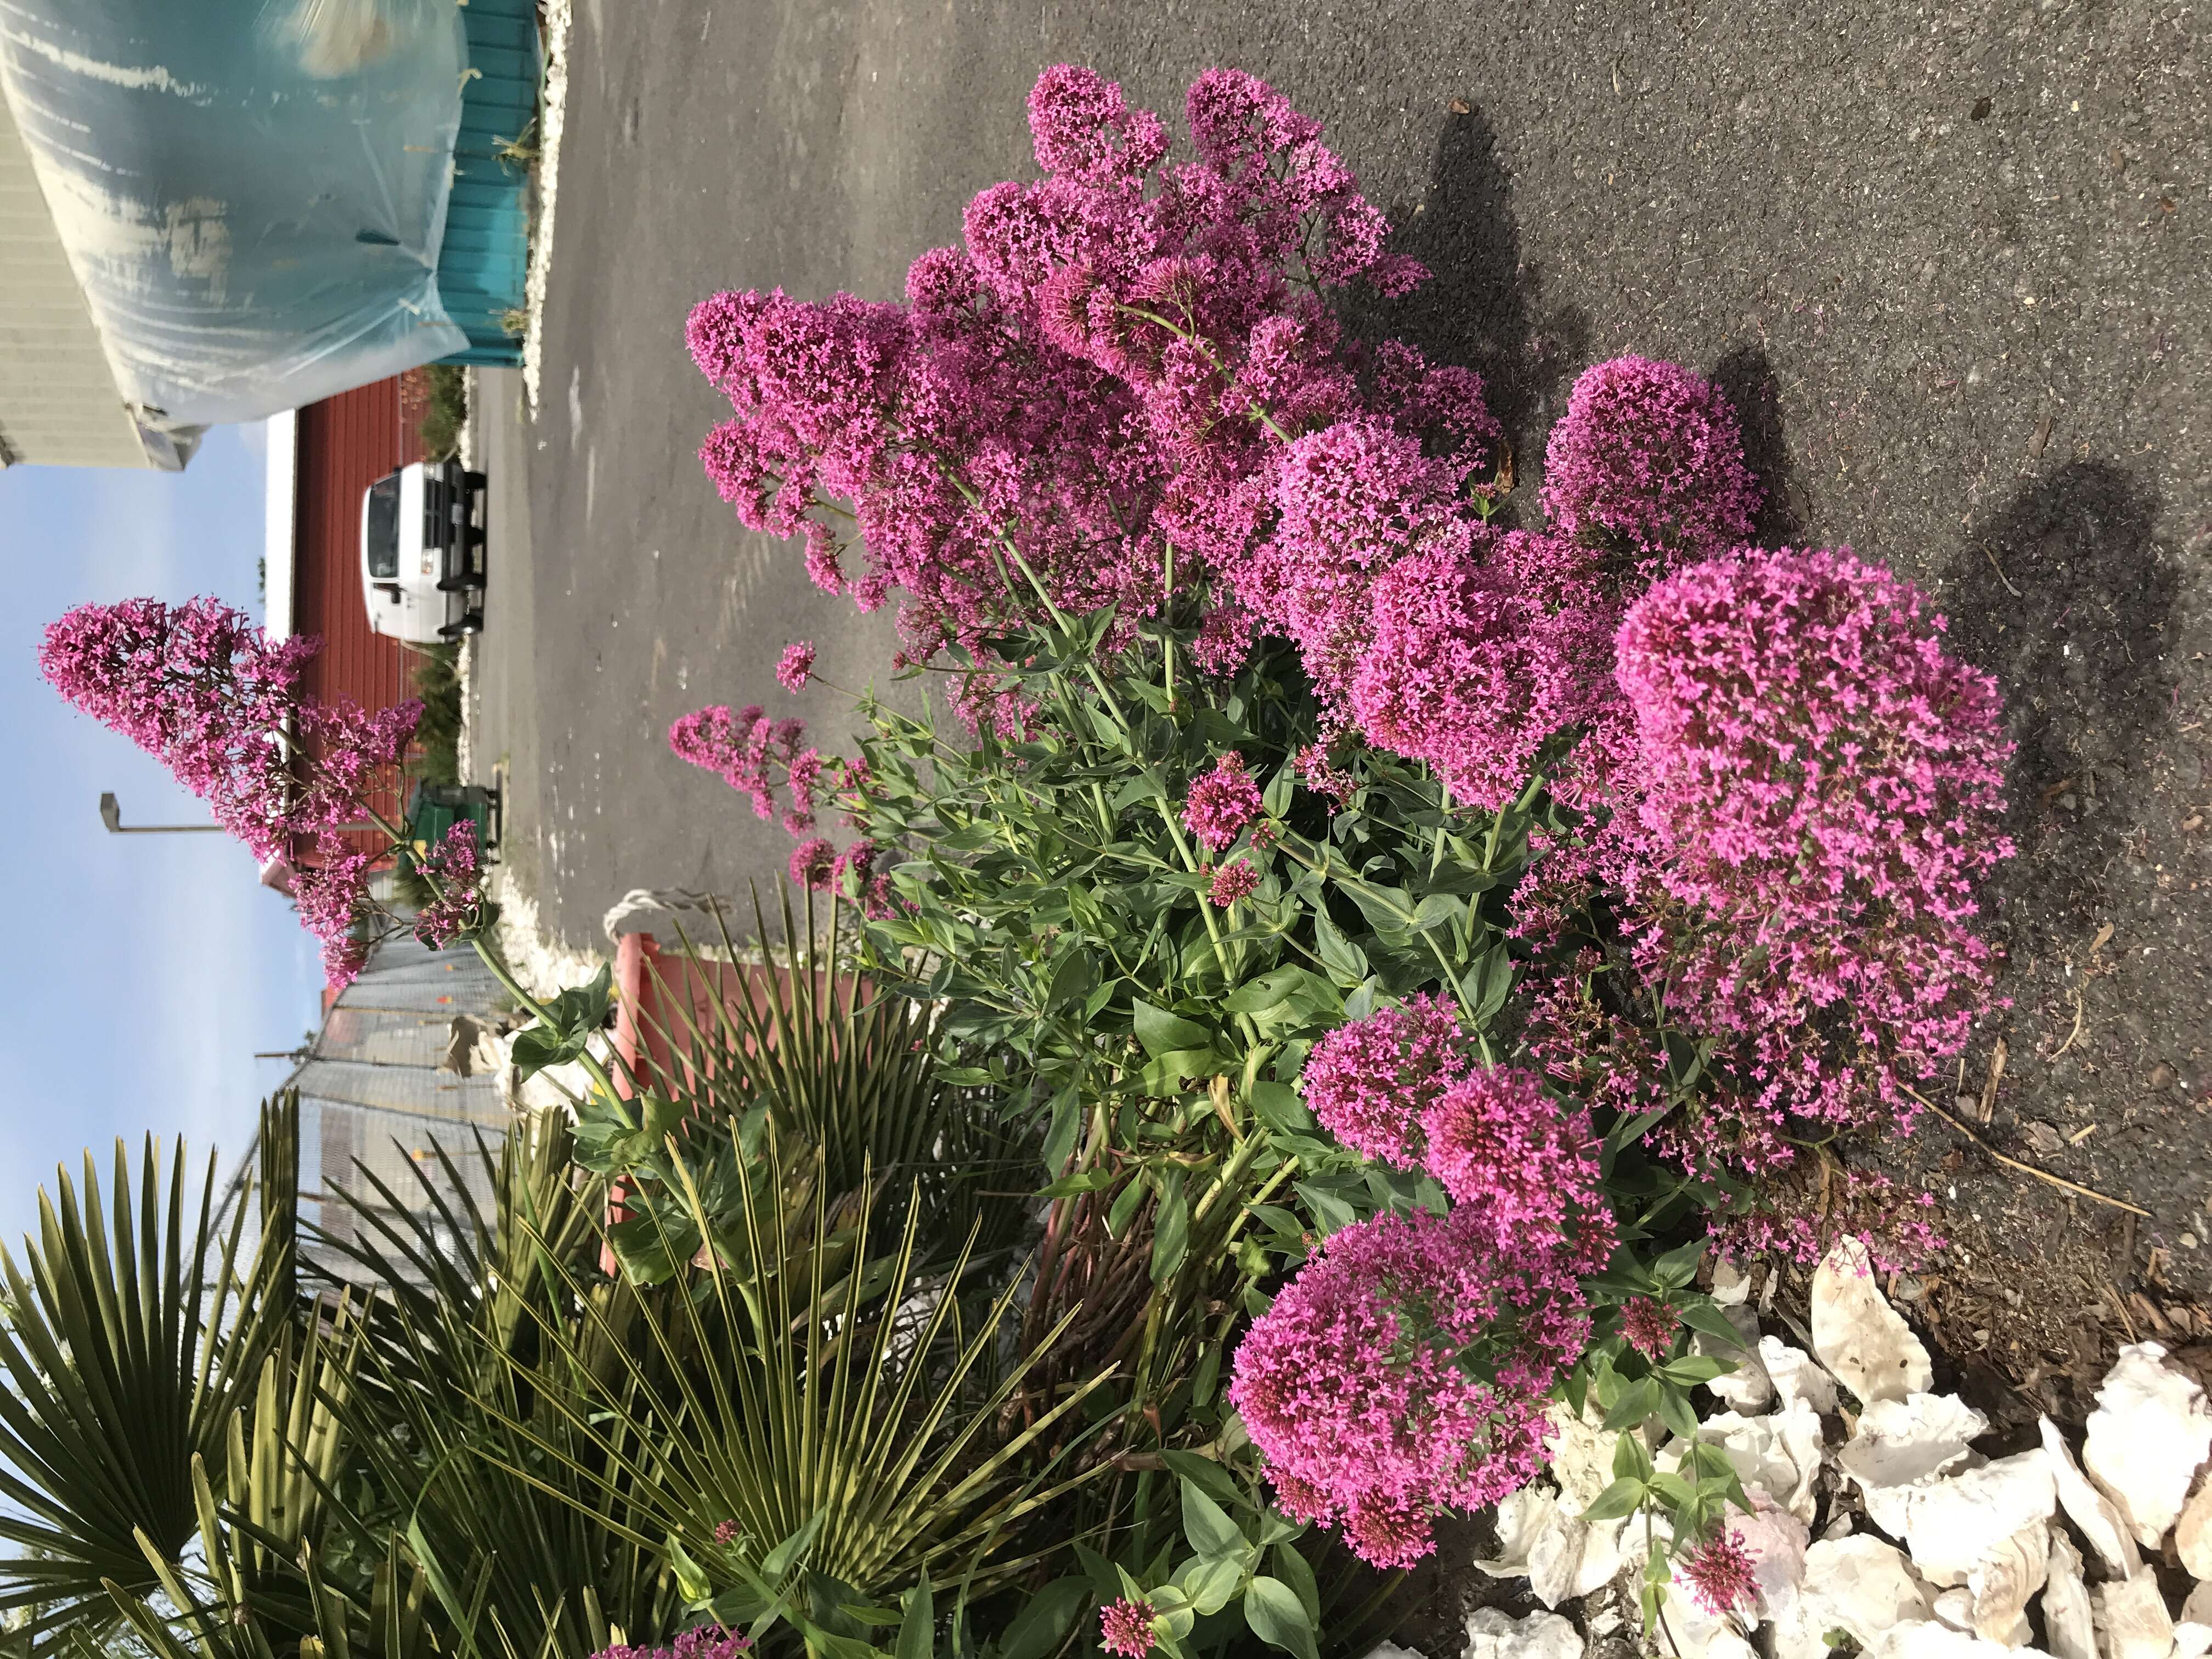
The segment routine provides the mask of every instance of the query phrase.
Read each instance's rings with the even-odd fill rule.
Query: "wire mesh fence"
[[[493,1194],[478,1141],[495,1153],[512,1119],[494,1074],[474,1069],[474,1034],[509,1006],[502,988],[471,950],[433,952],[404,933],[377,945],[362,974],[337,1000],[290,1085],[299,1091],[301,1115],[301,1215],[329,1238],[303,1225],[302,1263],[334,1279],[361,1283],[362,1271],[337,1244],[358,1237],[369,1224],[360,1211],[435,1214],[434,1192],[465,1218],[470,1199],[489,1219]]]

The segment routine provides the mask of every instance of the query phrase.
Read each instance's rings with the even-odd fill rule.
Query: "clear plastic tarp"
[[[455,0],[0,0],[0,83],[126,398],[157,454],[165,441],[187,454],[198,427],[262,417],[463,350],[467,342],[439,302],[435,276],[461,112],[467,46]]]

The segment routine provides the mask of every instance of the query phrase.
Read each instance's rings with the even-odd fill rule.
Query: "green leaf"
[[[1369,977],[1370,969],[1365,953],[1342,933],[1324,912],[1316,910],[1315,930],[1319,955],[1325,968],[1337,986],[1347,991],[1356,988]]]
[[[1467,975],[1467,988],[1478,1023],[1486,1023],[1496,1016],[1504,1006],[1513,984],[1514,969],[1506,942],[1501,939],[1485,955],[1480,963]]]
[[[1678,1509],[1692,1502],[1695,1497],[1695,1488],[1678,1474],[1656,1470],[1648,1483],[1653,1493],[1671,1509]]]
[[[1256,1013],[1280,1004],[1304,986],[1305,971],[1293,964],[1275,969],[1241,986],[1223,999],[1223,1006],[1231,1013]]]
[[[904,1617],[901,1621],[894,1650],[894,1659],[932,1659],[935,1644],[934,1620],[931,1584],[927,1573],[924,1571],[907,1596]]]
[[[1334,1232],[1352,1224],[1358,1218],[1351,1204],[1335,1193],[1311,1182],[1300,1182],[1294,1184],[1296,1190],[1312,1210],[1324,1234]]]
[[[1220,1555],[1202,1558],[1188,1564],[1178,1576],[1179,1583],[1189,1598],[1192,1612],[1203,1617],[1220,1611],[1235,1596],[1243,1580],[1244,1563],[1240,1557]]]
[[[1321,1614],[1320,1597],[1314,1569],[1292,1542],[1286,1540],[1275,1544],[1270,1556],[1277,1577],[1293,1589],[1314,1625],[1317,1627]]]
[[[1632,1479],[1618,1479],[1608,1485],[1583,1512],[1583,1521],[1593,1522],[1624,1517],[1634,1513],[1645,1501],[1647,1490],[1644,1482]]]
[[[1201,1557],[1222,1556],[1234,1553],[1240,1556],[1248,1547],[1243,1532],[1195,1480],[1186,1478],[1180,1480],[1183,1531],[1193,1549]]]
[[[1657,1374],[1668,1381],[1686,1388],[1709,1382],[1735,1369],[1733,1362],[1706,1355],[1685,1355],[1671,1360],[1658,1369]]]
[[[584,1053],[591,1036],[605,1024],[612,995],[611,964],[607,964],[586,986],[562,990],[544,1010],[547,1017],[517,1035],[512,1051],[519,1083],[546,1067],[571,1062]]]
[[[1156,1058],[1176,1051],[1210,1049],[1213,1034],[1205,1027],[1167,1012],[1146,1001],[1136,1000],[1133,1010],[1135,1034],[1147,1054]]]
[[[1712,1338],[1736,1349],[1747,1351],[1748,1344],[1719,1306],[1708,1301],[1698,1299],[1685,1303],[1678,1310],[1681,1322],[1699,1334]]]
[[[1040,1189],[1036,1195],[1044,1198],[1055,1198],[1071,1196],[1110,1187],[1117,1177],[1114,1171],[1099,1169],[1066,1176]]]
[[[1658,1386],[1657,1411],[1662,1421],[1676,1434],[1692,1440],[1698,1434],[1698,1422],[1686,1390],[1662,1382]]]
[[[1619,1479],[1650,1481],[1655,1467],[1639,1437],[1631,1432],[1618,1436],[1612,1463],[1613,1473]]]
[[[1316,1640],[1316,1625],[1297,1593],[1279,1578],[1256,1576],[1248,1587],[1243,1606],[1248,1626],[1264,1642],[1292,1653],[1298,1659],[1318,1659]]]
[[[1182,1264],[1188,1247],[1189,1215],[1188,1201],[1180,1176],[1170,1177],[1156,1211],[1150,1274],[1154,1284],[1164,1283]]]
[[[1249,1098],[1255,1112],[1268,1128],[1280,1133],[1313,1133],[1317,1128],[1317,1123],[1295,1089],[1285,1083],[1270,1080],[1257,1082],[1251,1086]]]
[[[1625,1384],[1617,1399],[1607,1412],[1602,1426],[1609,1431],[1637,1427],[1655,1413],[1659,1404],[1660,1385],[1649,1376]]]
[[[684,1550],[678,1535],[672,1530],[666,1536],[665,1546],[668,1562],[676,1577],[679,1591],[688,1603],[705,1601],[712,1594],[712,1585],[705,1571]]]
[[[1070,1575],[1056,1579],[1030,1597],[1000,1637],[998,1659],[1043,1659],[1060,1647],[1081,1612],[1092,1598],[1092,1585],[1084,1575]]]
[[[1657,1258],[1651,1265],[1652,1276],[1663,1286],[1674,1290],[1687,1285],[1694,1278],[1698,1266],[1708,1247],[1708,1240],[1700,1238],[1678,1247]]]
[[[1466,912],[1466,901],[1449,894],[1432,893],[1419,901],[1408,926],[1413,932],[1426,933],[1452,923]]]
[[[811,1546],[824,1525],[828,1513],[825,1509],[817,1510],[810,1520],[778,1544],[763,1558],[759,1570],[761,1577],[772,1583],[781,1579]]]

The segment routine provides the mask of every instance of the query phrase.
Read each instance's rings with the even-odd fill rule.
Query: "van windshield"
[[[399,480],[396,474],[371,486],[368,492],[364,528],[364,546],[368,575],[373,579],[396,579],[398,570],[398,528]]]

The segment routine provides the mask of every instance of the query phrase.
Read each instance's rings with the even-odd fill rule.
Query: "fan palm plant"
[[[0,1565],[0,1608],[17,1616],[19,1638],[36,1653],[71,1625],[111,1626],[117,1613],[105,1586],[151,1592],[164,1563],[177,1563],[199,1529],[194,1468],[203,1460],[228,1485],[234,1421],[264,1385],[264,1366],[295,1324],[296,1174],[297,1102],[282,1096],[264,1109],[260,1234],[249,1261],[240,1267],[247,1206],[240,1202],[219,1231],[211,1157],[195,1208],[188,1207],[186,1149],[175,1146],[165,1182],[158,1144],[148,1137],[134,1187],[129,1157],[118,1140],[107,1198],[88,1152],[81,1191],[62,1170],[52,1193],[40,1192],[39,1239],[25,1242],[22,1264],[0,1246],[9,1303],[0,1351],[7,1386],[0,1396],[0,1536],[17,1547]]]

